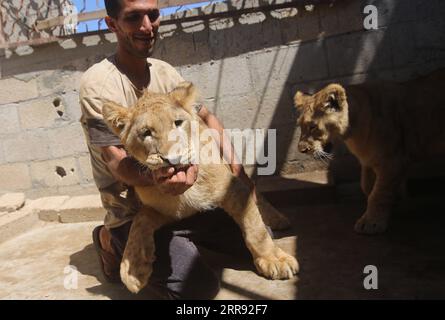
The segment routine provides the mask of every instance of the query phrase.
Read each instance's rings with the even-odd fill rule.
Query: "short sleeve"
[[[115,145],[122,145],[120,138],[111,131],[103,120],[102,109],[103,104],[106,99],[105,99],[95,92],[94,88],[85,88],[83,91],[81,88],[80,99],[80,103],[86,129],[90,143],[91,144],[99,147]]]

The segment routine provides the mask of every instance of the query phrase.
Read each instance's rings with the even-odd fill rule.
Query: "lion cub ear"
[[[187,111],[187,112],[192,113],[193,111],[193,106],[196,100],[198,95],[197,90],[194,85],[190,82],[181,82],[174,90],[169,93],[170,97]]]
[[[326,100],[324,107],[331,110],[335,112],[337,111],[341,111],[343,109],[345,101],[346,101],[346,95],[345,90],[341,85],[337,84],[333,84],[329,86],[328,87],[328,92]]]
[[[294,97],[294,103],[297,110],[301,110],[303,107],[306,96],[303,92],[299,91],[297,91]]]
[[[129,109],[110,101],[104,103],[102,110],[103,117],[105,122],[110,129],[116,134],[120,136],[121,132],[122,132],[129,121],[129,117],[130,113]]]

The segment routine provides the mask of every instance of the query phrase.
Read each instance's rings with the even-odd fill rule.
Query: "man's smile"
[[[150,36],[142,35],[136,35],[132,37],[134,38],[133,39],[140,41],[148,42],[152,42],[154,38]]]

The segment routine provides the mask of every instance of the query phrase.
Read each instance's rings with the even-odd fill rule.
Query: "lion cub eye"
[[[317,128],[318,127],[314,124],[311,124],[309,128],[310,132],[314,132]]]
[[[181,126],[184,121],[182,120],[176,120],[174,123],[176,127],[177,127]]]
[[[146,130],[142,131],[141,136],[145,138],[148,137],[152,136],[152,133],[150,129],[144,129]]]

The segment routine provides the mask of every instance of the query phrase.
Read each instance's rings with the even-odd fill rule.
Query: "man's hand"
[[[171,167],[158,169],[152,172],[153,178],[154,183],[158,185],[163,192],[169,194],[174,195],[178,195],[182,194],[192,186],[196,180],[198,175],[198,165],[191,165],[183,170],[175,171],[175,168]]]

